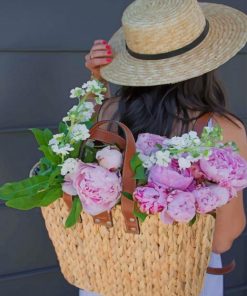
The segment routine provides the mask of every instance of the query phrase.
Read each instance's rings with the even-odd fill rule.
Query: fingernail
[[[107,58],[106,60],[107,62],[111,62],[113,60],[111,58]]]
[[[106,49],[110,49],[111,48],[110,45],[106,45]]]
[[[112,51],[110,50],[106,52],[108,53],[106,54],[111,55],[112,53]]]
[[[103,40],[102,39],[102,44],[107,44],[107,41]]]

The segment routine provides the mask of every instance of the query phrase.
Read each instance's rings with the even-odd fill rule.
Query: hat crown
[[[131,50],[137,53],[148,54],[154,54],[165,53],[182,48],[195,40],[203,32],[206,21],[199,3],[195,0],[136,0],[130,5],[125,10],[122,17],[122,22],[125,39],[128,46]]]

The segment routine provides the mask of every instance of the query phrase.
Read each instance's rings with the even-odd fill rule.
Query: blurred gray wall
[[[0,184],[10,181],[22,179],[26,177],[32,164],[40,157],[36,144],[27,128],[34,127],[47,127],[54,128],[73,102],[69,98],[69,90],[87,80],[90,76],[84,65],[84,57],[95,39],[108,39],[120,25],[120,20],[123,9],[132,1],[114,0],[72,0],[68,1],[62,0],[45,0],[41,1],[33,0],[0,0]],[[7,208],[0,203],[0,296],[60,296],[77,295],[79,291],[66,282],[60,272],[55,254],[47,235],[39,208],[25,213]],[[245,47],[235,58],[219,69],[226,84],[232,109],[247,123],[247,80],[247,48]],[[225,281],[226,295],[239,296],[247,295],[247,260],[245,253],[247,246],[247,237],[245,232],[235,243],[232,252],[236,258],[238,267],[234,272],[227,276]],[[247,0],[223,0],[221,1],[207,1],[227,4],[247,12]],[[227,261],[231,255],[225,255]]]

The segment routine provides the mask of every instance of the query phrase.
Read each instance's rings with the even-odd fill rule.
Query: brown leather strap
[[[132,194],[136,186],[136,182],[134,178],[134,173],[131,168],[130,161],[135,152],[135,140],[131,132],[126,125],[117,121],[105,120],[97,123],[91,128],[90,133],[90,138],[94,139],[97,135],[97,139],[103,141],[107,143],[115,143],[119,145],[123,145],[123,139],[125,142],[125,148],[123,168],[122,181],[123,192],[127,192]],[[123,195],[121,197],[121,207],[123,215],[125,220],[126,232],[138,234],[140,233],[140,230],[138,220],[133,214],[134,210],[134,201],[129,199]],[[117,125],[121,127],[123,131],[125,136],[125,140],[120,137],[108,131],[101,129],[100,130],[100,126],[113,122],[117,124]],[[106,212],[101,214],[101,218],[106,219],[106,215],[109,215]]]
[[[73,203],[72,198],[72,196],[64,192],[63,195],[63,200],[67,206],[68,210],[70,210],[72,206],[72,201]]]
[[[94,223],[101,225],[103,225],[109,228],[113,226],[112,217],[111,212],[110,211],[106,211],[102,213],[97,215],[93,216]]]
[[[236,263],[234,259],[233,261],[232,261],[227,265],[221,268],[209,267],[207,268],[207,272],[208,274],[219,275],[223,275],[231,272],[235,269],[236,265]]]
[[[124,139],[118,135],[112,132],[101,129],[95,129],[97,130],[90,131],[91,138],[92,138],[95,140],[101,141],[110,144],[117,144],[121,149],[125,149],[126,144],[125,139]]]
[[[196,121],[193,127],[194,128],[192,129],[196,131],[198,135],[201,135],[202,132],[204,127],[207,126],[209,121],[212,116],[212,114],[213,113],[209,112],[207,113],[206,113],[199,117]]]

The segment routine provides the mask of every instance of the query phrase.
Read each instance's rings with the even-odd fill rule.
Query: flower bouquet
[[[30,178],[16,182],[6,184],[0,187],[0,198],[10,207],[25,211],[40,206],[47,230],[56,251],[62,273],[70,283],[82,289],[93,291],[105,296],[126,295],[130,296],[147,295],[175,295],[190,296],[199,294],[209,260],[212,244],[215,210],[234,198],[237,192],[247,186],[247,163],[238,153],[235,143],[223,143],[221,127],[205,127],[200,135],[200,125],[205,125],[199,117],[194,130],[179,137],[168,138],[148,133],[140,133],[136,142],[130,130],[122,122],[115,122],[124,132],[125,138],[101,128],[107,121],[100,121],[94,124],[96,104],[102,104],[106,90],[103,84],[96,80],[92,80],[71,91],[71,98],[78,98],[78,104],[72,107],[59,125],[58,133],[54,134],[49,130],[31,129],[44,155],[32,169]],[[94,102],[88,98],[95,96]]]
[[[106,89],[100,81],[93,80],[71,90],[70,97],[79,100],[77,105],[72,107],[59,125],[58,133],[53,135],[49,129],[41,130],[35,128],[31,129],[44,155],[40,160],[34,176],[28,179],[13,183],[8,183],[0,187],[0,199],[5,200],[7,206],[22,210],[26,210],[36,207],[48,206],[59,198],[65,193],[73,197],[73,206],[64,226],[71,227],[77,222],[82,210],[89,214],[94,216],[110,210],[116,205],[120,203],[121,194],[136,203],[132,214],[144,221],[147,215],[160,213],[161,220],[166,224],[171,224],[175,222],[194,222],[198,214],[212,213],[219,207],[225,204],[241,190],[247,186],[247,163],[237,152],[237,147],[233,142],[222,144],[222,133],[220,127],[205,127],[200,137],[194,130],[184,134],[180,137],[176,136],[169,139],[165,137],[147,133],[139,134],[136,144],[136,152],[132,157],[130,164],[137,186],[133,192],[127,192],[122,189],[122,180],[123,152],[116,144],[112,145],[90,139],[90,132],[94,119],[95,105],[103,102]],[[95,98],[95,103],[87,100],[93,94]]]
[[[143,214],[138,216],[144,220],[147,215],[160,213],[161,220],[166,224],[171,224],[175,222],[182,222],[195,223],[197,215],[209,213],[214,214],[216,209],[222,206],[232,199],[236,195],[238,191],[247,187],[247,163],[237,152],[236,144],[232,142],[222,144],[222,129],[218,126],[214,127],[204,127],[200,138],[194,130],[184,134],[180,137],[175,136],[170,139],[156,135],[145,133],[139,135],[136,145],[138,152],[132,160],[132,165],[139,183],[132,196]]]

